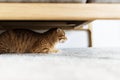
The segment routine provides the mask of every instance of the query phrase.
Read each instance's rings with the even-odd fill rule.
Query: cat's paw
[[[57,53],[61,51],[57,49],[56,49],[53,50],[49,52],[52,53]]]
[[[55,53],[57,53],[61,50],[56,49],[52,51]]]

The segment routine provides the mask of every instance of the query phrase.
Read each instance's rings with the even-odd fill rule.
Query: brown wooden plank
[[[120,19],[120,4],[83,4],[73,3],[75,4],[71,3],[67,4],[63,3],[56,3],[58,4],[54,3],[0,3],[0,20],[88,20],[105,19]]]

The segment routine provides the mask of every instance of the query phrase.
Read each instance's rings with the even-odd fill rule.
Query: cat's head
[[[65,33],[63,29],[59,28],[52,28],[48,30],[47,33],[50,34],[48,33],[53,33],[54,37],[56,37],[58,41],[58,42],[62,43],[66,41],[67,40],[67,36],[66,38]]]
[[[57,33],[58,40],[60,43],[64,43],[67,39],[67,38],[63,29],[59,28],[56,29],[56,35]]]

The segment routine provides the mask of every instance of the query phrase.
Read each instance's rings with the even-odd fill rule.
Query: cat
[[[55,48],[56,43],[61,42],[63,43],[64,42],[67,40],[67,36],[66,38],[65,34],[64,30],[63,30],[59,28],[52,28],[47,31],[43,33],[39,33],[28,29],[17,29],[7,30],[0,34],[0,53],[56,53],[59,51],[56,49]]]

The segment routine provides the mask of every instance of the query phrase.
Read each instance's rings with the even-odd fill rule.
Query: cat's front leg
[[[56,49],[52,49],[51,48],[50,53],[57,53],[61,51],[57,49]]]
[[[53,50],[54,53],[57,53],[61,50],[56,49]]]

